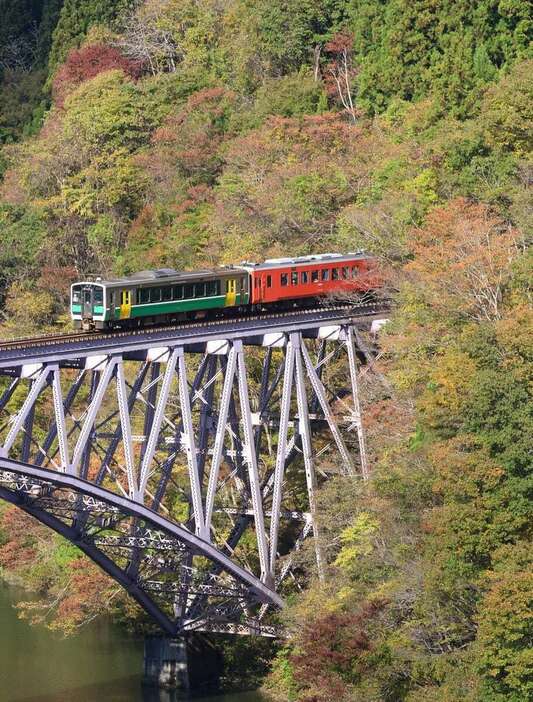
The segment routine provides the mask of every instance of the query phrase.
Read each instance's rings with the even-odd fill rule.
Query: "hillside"
[[[531,525],[532,345],[531,282],[533,99],[532,12],[524,0],[453,2],[439,0],[203,0],[0,0],[0,336],[68,326],[67,299],[70,281],[89,273],[124,274],[151,267],[190,268],[271,256],[363,248],[378,255],[395,299],[395,312],[381,339],[380,369],[389,383],[366,383],[364,414],[374,474],[368,485],[335,479],[321,493],[322,529],[329,566],[327,583],[319,585],[305,550],[300,565],[309,587],[292,600],[283,617],[295,636],[277,652],[266,685],[274,699],[314,702],[522,702],[533,698]],[[26,520],[2,508],[0,565],[61,602],[62,583],[83,568],[101,596],[88,604],[74,597],[59,613],[66,630],[103,604],[108,583],[61,543],[28,537]],[[123,603],[118,617],[136,618]]]

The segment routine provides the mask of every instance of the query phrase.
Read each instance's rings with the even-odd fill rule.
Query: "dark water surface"
[[[13,607],[17,592],[0,583],[0,702],[176,702],[176,697],[169,693],[141,688],[141,678],[143,649],[142,641],[132,639],[124,632],[106,622],[96,622],[82,629],[77,636],[65,639],[41,627],[31,627],[25,622],[19,620]],[[256,692],[204,698],[200,702],[261,702],[262,698]]]

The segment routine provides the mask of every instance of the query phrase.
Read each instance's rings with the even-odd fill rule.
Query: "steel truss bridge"
[[[168,636],[197,631],[275,636],[278,632],[268,615],[283,605],[284,582],[296,583],[294,557],[308,535],[313,541],[319,575],[324,569],[315,505],[317,484],[331,473],[367,477],[368,472],[358,390],[358,366],[370,353],[361,334],[373,320],[386,316],[382,304],[362,304],[355,307],[344,304],[331,308],[119,334],[46,338],[0,345],[0,496],[69,540],[128,591]]]

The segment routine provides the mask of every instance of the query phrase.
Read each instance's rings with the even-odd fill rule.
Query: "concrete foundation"
[[[170,690],[176,690],[187,693],[191,690],[190,685],[188,664],[187,645],[185,638],[174,639],[162,636],[146,636],[144,650],[144,683],[149,686]]]
[[[218,651],[214,649],[207,639],[196,635],[192,635],[188,637],[172,638],[163,636],[146,636],[144,650],[144,675],[143,682],[147,689],[155,689],[168,691],[168,702],[188,697],[189,693],[205,693],[214,691],[218,689],[223,667],[223,661]],[[167,701],[166,697],[162,696],[157,699]]]

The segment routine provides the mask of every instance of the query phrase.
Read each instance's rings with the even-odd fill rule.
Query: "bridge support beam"
[[[0,498],[9,501],[68,539],[119,583],[157,623],[166,638],[147,641],[145,674],[154,685],[186,690],[191,684],[191,660],[181,637],[209,633],[278,636],[281,629],[265,617],[284,603],[279,593],[288,574],[297,582],[293,557],[307,537],[313,537],[319,578],[324,578],[327,564],[322,548],[316,504],[318,489],[331,474],[344,474],[364,481],[369,475],[359,394],[359,360],[363,354],[372,365],[371,350],[360,336],[362,322],[334,311],[322,311],[311,321],[302,315],[270,324],[234,329],[235,323],[206,329],[210,339],[186,341],[181,329],[156,348],[149,333],[134,338],[136,349],[130,350],[123,338],[98,340],[96,356],[89,337],[86,351],[78,348],[30,350],[24,349],[6,365],[0,352]],[[205,654],[192,656],[195,663]]]

